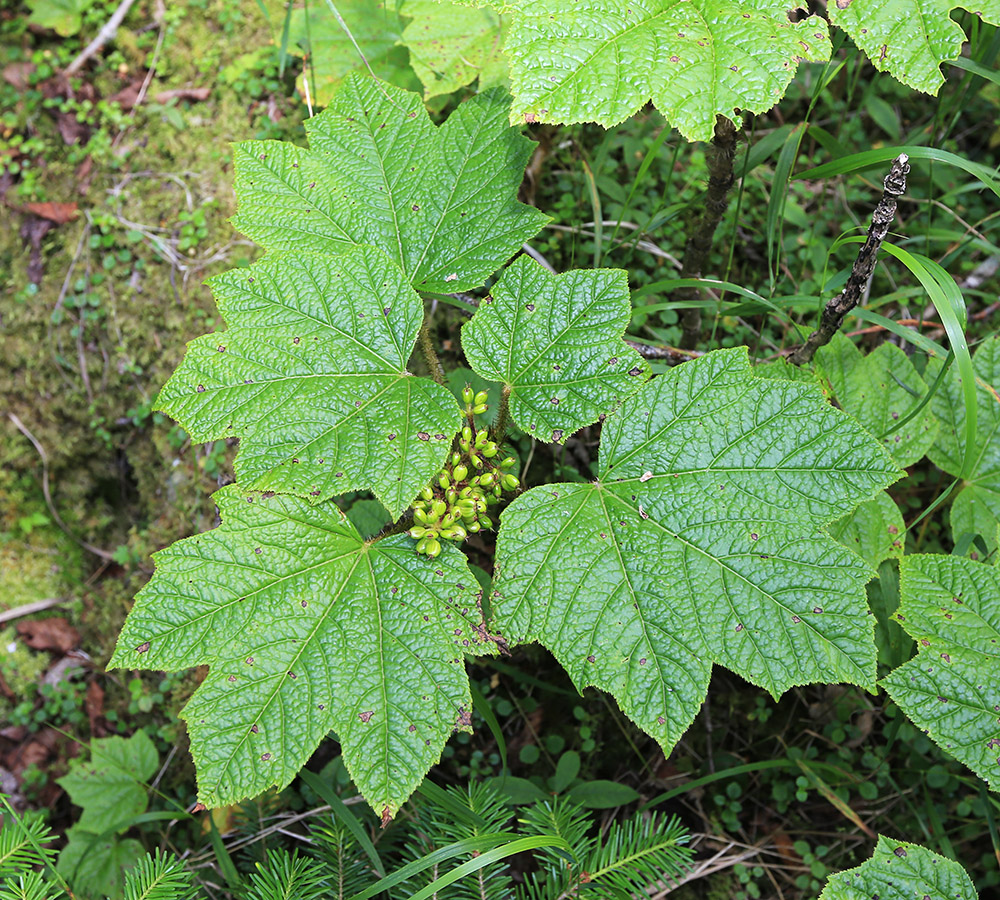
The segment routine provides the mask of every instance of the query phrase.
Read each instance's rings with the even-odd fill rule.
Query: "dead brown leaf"
[[[80,636],[76,629],[72,627],[64,617],[52,617],[47,619],[19,622],[16,629],[30,647],[37,650],[49,650],[62,653],[66,653],[78,646],[80,641]]]
[[[99,720],[103,717],[103,705],[105,693],[98,681],[94,680],[88,686],[85,701],[85,708],[90,724],[92,737],[104,736],[105,731]]]
[[[59,225],[68,223],[76,218],[79,214],[77,202],[32,202],[24,205],[22,210]]]
[[[29,76],[34,72],[36,68],[35,64],[27,61],[9,63],[3,70],[3,76],[4,80],[18,90],[23,91],[29,87]]]

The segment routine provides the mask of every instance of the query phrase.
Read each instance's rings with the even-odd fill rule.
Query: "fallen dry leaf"
[[[49,650],[62,653],[66,653],[79,645],[80,636],[76,629],[72,627],[64,617],[54,617],[46,619],[20,622],[17,626],[17,630],[29,647],[38,650]]]
[[[68,223],[76,218],[79,214],[77,202],[33,202],[23,205],[22,210],[59,225]]]

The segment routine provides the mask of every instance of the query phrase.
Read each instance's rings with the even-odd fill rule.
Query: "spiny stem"
[[[728,195],[734,181],[734,160],[737,143],[737,128],[731,119],[721,115],[717,116],[711,150],[708,157],[709,181],[704,207],[689,234],[682,261],[681,278],[697,278],[701,276],[707,262],[717,227],[728,206],[729,200]],[[682,332],[681,347],[686,350],[695,347],[701,337],[701,308],[693,307],[682,311]],[[676,292],[675,299],[682,301],[698,300],[702,293],[698,287],[687,287]]]
[[[431,378],[441,386],[447,387],[444,371],[436,351],[434,347],[430,332],[430,317],[426,317],[419,333],[419,341]]]
[[[907,154],[899,154],[883,182],[884,187],[883,194],[873,213],[866,239],[858,253],[849,278],[843,292],[830,300],[823,311],[819,328],[810,335],[804,344],[795,350],[789,358],[792,363],[802,365],[810,362],[818,349],[829,343],[840,328],[847,314],[859,304],[873,273],[880,247],[895,216],[898,198],[906,189],[906,177],[910,170]]]
[[[504,386],[496,419],[493,426],[491,439],[496,443],[498,447],[501,446],[505,438],[509,423],[510,416],[509,409],[509,399],[511,390],[509,386]]]

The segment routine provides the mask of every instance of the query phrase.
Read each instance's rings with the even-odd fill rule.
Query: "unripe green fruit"
[[[516,463],[515,457],[507,457],[499,464],[500,468],[507,469],[513,467]]]
[[[427,531],[427,529],[419,526],[415,526],[409,530],[409,534],[412,538],[417,539],[423,538]]]
[[[508,473],[503,475],[501,481],[503,488],[510,490],[516,489],[520,484],[519,480],[513,475]]]
[[[474,520],[467,523],[466,528],[469,533],[478,533],[482,527],[479,521]]]
[[[438,518],[445,514],[447,507],[444,501],[438,500],[434,500],[431,511],[435,518]]]
[[[492,520],[488,517],[484,515],[479,515],[479,523],[481,527],[486,528],[492,528],[493,524]]]
[[[474,451],[471,451],[469,455],[472,463],[474,467],[478,469],[483,467],[484,463],[483,459]]]
[[[501,497],[503,488],[501,484],[497,482],[494,486],[492,490],[492,496],[496,501]]]
[[[488,392],[484,390],[479,392],[475,394],[473,401],[474,405],[482,405],[487,403],[488,397]]]
[[[476,449],[484,447],[488,439],[488,431],[484,429],[477,432],[475,442]]]
[[[488,408],[487,404],[484,403],[474,406],[472,411],[476,415],[480,415],[486,412]]]
[[[473,432],[470,426],[464,426],[462,430],[462,439],[467,442],[471,442],[473,438]]]
[[[425,552],[428,543],[431,538],[427,534],[418,540],[416,547],[416,552],[421,553]]]
[[[457,524],[451,529],[452,533],[452,539],[458,541],[463,541],[467,536],[467,529],[460,524]]]
[[[459,464],[454,467],[453,476],[456,483],[464,481],[468,475],[468,469],[465,465]]]
[[[472,442],[463,438],[459,440],[459,445],[462,451],[467,454],[471,452],[472,448]]]
[[[467,405],[473,404],[475,397],[474,393],[471,387],[467,385],[462,391],[462,398],[463,402]]]
[[[429,524],[429,518],[427,514],[422,509],[418,509],[414,508],[414,521],[421,525],[425,525]]]
[[[449,504],[454,504],[458,498],[458,493],[453,487],[446,490],[446,499]]]
[[[494,483],[495,477],[492,472],[487,472],[480,476],[479,477],[479,484],[483,487],[490,487]]]
[[[451,482],[449,477],[447,473],[442,473],[439,475],[438,482],[442,489],[446,489],[450,487]]]
[[[461,464],[462,459],[462,455],[458,452],[453,452],[451,458],[451,464],[453,468]]]
[[[496,445],[491,442],[482,448],[481,453],[486,458],[492,458],[496,456],[498,452]]]
[[[442,548],[440,542],[436,539],[430,539],[427,544],[425,552],[428,557],[432,559],[437,557],[441,552]]]
[[[432,489],[428,486],[423,489],[421,493],[421,498],[425,501],[429,502],[433,500],[433,493]]]

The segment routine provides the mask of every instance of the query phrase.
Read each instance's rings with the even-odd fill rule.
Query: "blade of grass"
[[[450,872],[440,877],[411,896],[410,900],[424,900],[437,896],[437,892],[462,878],[498,861],[525,851],[546,847],[558,847],[568,852],[571,851],[569,844],[561,838],[550,835],[524,837],[520,838],[503,847],[498,847],[460,865]]]
[[[330,806],[332,812],[339,822],[347,828],[366,854],[379,877],[384,877],[386,873],[378,852],[358,818],[354,815],[332,788],[317,775],[304,768],[300,773],[300,778]]]
[[[775,166],[766,216],[766,227],[768,270],[772,289],[776,282],[777,272],[777,255],[780,255],[780,246],[783,227],[783,219],[787,198],[790,176],[800,149],[801,142],[806,132],[806,123],[800,123],[792,129],[785,141]]]
[[[592,170],[586,159],[581,158],[590,197],[594,219],[594,241],[593,268],[600,268],[603,244],[603,219],[601,199]]]
[[[506,773],[508,769],[506,741],[498,721],[489,703],[475,684],[471,684],[471,693],[474,707],[483,718],[496,742],[502,765],[502,772]]]
[[[853,154],[801,172],[793,176],[793,180],[810,179],[814,180],[859,171],[877,166],[894,159],[902,153],[908,154],[911,162],[918,159],[935,161],[961,169],[976,178],[1000,197],[1000,182],[994,176],[994,172],[985,166],[971,161],[950,152],[935,148],[907,145],[905,146],[885,147]]]

